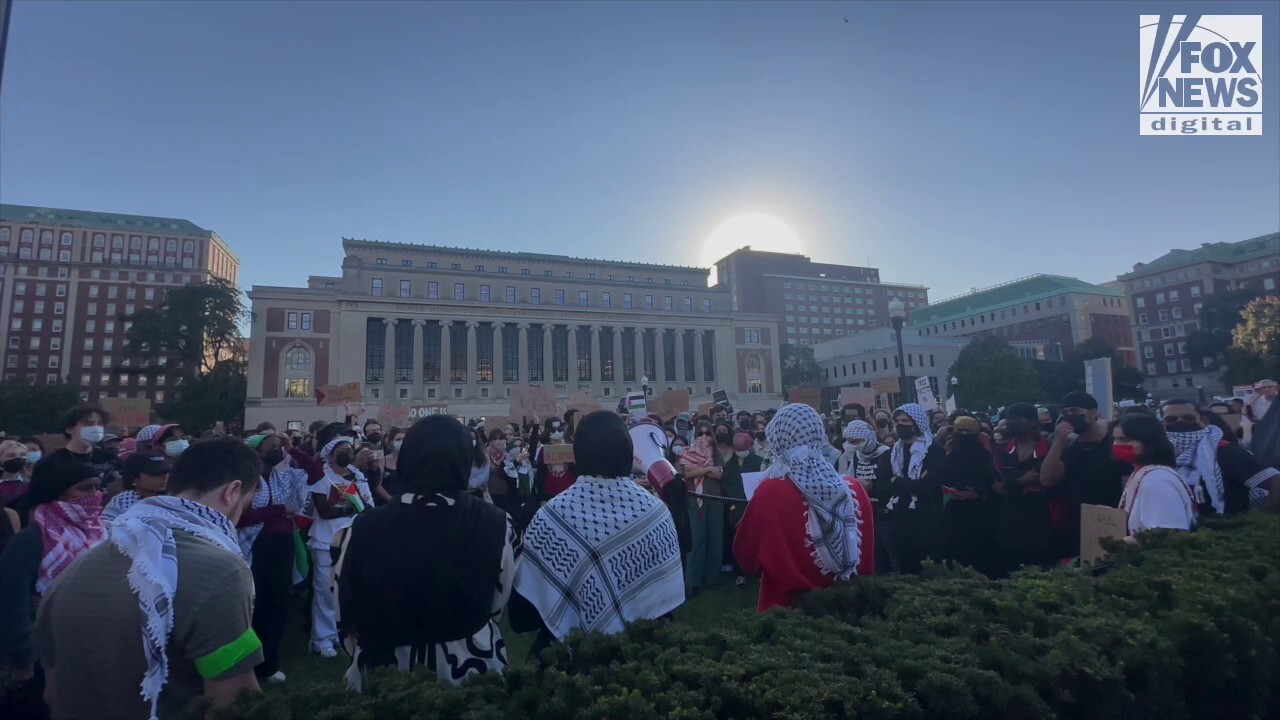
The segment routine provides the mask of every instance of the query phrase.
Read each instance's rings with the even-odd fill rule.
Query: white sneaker
[[[282,672],[278,671],[272,675],[265,678],[266,682],[276,684],[282,683],[286,681],[286,675]]]
[[[323,658],[329,659],[336,657],[338,653],[336,649],[332,647],[327,647],[318,651],[319,655]]]

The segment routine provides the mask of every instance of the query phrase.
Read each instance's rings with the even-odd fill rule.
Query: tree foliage
[[[1037,361],[1035,365],[1040,383],[1045,393],[1047,402],[1055,402],[1069,392],[1086,390],[1084,363],[1088,360],[1103,358],[1112,358],[1112,386],[1113,396],[1116,400],[1131,399],[1145,399],[1146,393],[1142,386],[1144,377],[1137,368],[1125,365],[1123,355],[1112,345],[1104,340],[1094,337],[1077,344],[1064,358],[1062,362]]]
[[[214,278],[205,283],[193,284],[169,290],[162,302],[133,316],[127,352],[140,363],[123,371],[172,377],[173,399],[159,408],[161,416],[194,432],[209,428],[218,420],[232,422],[242,418],[247,386],[245,375],[246,366],[239,326],[248,316],[240,291],[226,279]],[[167,365],[158,364],[159,357],[167,358]]]
[[[1197,367],[1204,367],[1204,359],[1209,359],[1224,369],[1223,380],[1227,385],[1253,381],[1259,368],[1257,357],[1250,352],[1233,351],[1234,331],[1241,324],[1243,310],[1259,296],[1257,290],[1243,289],[1206,296],[1197,319],[1197,329],[1186,338],[1186,352]]]
[[[1280,374],[1280,297],[1272,296],[1254,299],[1241,312],[1241,322],[1233,329],[1231,350],[1254,358],[1257,366],[1249,377],[1236,378],[1243,382],[1251,382],[1264,377],[1273,377]],[[1236,361],[1242,366],[1244,357]],[[1237,369],[1237,364],[1232,364],[1231,369]]]
[[[30,435],[60,433],[65,430],[60,425],[62,415],[80,402],[78,389],[74,386],[65,384],[49,385],[33,385],[25,381],[0,382],[0,429],[10,437]]]
[[[971,409],[997,408],[1016,402],[1036,402],[1043,399],[1044,394],[1032,364],[1022,358],[1001,338],[990,335],[981,335],[974,338],[959,354],[948,373],[959,381],[955,389],[959,405]]]
[[[821,384],[822,371],[815,358],[813,348],[809,346],[786,343],[781,346],[780,351],[782,367],[782,382],[783,388],[814,386]]]

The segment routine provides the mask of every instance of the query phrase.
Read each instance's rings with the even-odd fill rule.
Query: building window
[[[484,265],[480,265],[479,264],[475,265],[475,271],[478,272],[484,272],[485,268]]]
[[[1148,316],[1144,313],[1140,313],[1138,316],[1138,325],[1146,325],[1148,322]]]
[[[508,303],[516,303],[516,290],[514,286],[505,286],[505,301]]]
[[[387,265],[387,259],[385,258],[377,258],[376,261],[376,265]]]
[[[606,308],[612,308],[611,294],[610,292],[601,292],[601,307]]]
[[[689,313],[693,312],[693,303],[692,298],[688,297],[684,297],[682,301],[682,308],[684,312]]]
[[[427,282],[427,295],[428,299],[439,299],[439,286],[438,282],[432,281]]]
[[[644,295],[644,304],[643,306],[645,310],[654,310],[654,299],[652,295]]]
[[[313,327],[312,319],[314,315],[310,312],[301,312],[301,329],[304,331],[311,331]]]
[[[674,301],[672,296],[664,296],[664,302],[663,309],[666,311],[674,311]]]
[[[624,293],[623,298],[623,309],[633,309],[633,298],[632,294],[628,293]]]
[[[460,301],[465,300],[465,284],[461,283],[454,283],[453,299],[456,301]]]
[[[400,297],[412,297],[411,280],[401,280],[399,284],[400,286]]]
[[[383,278],[372,278],[371,283],[371,295],[375,297],[379,297],[383,296]]]
[[[589,306],[589,295],[588,291],[579,291],[578,302],[579,306]]]
[[[705,298],[707,299],[703,299],[703,312],[708,313],[712,312],[712,304],[710,298]]]
[[[1191,297],[1201,297],[1201,289],[1199,285],[1193,285],[1190,289],[1190,293]]]
[[[155,300],[155,292],[154,288],[146,288],[144,291],[144,300],[151,301]]]
[[[744,330],[744,344],[755,345],[761,344],[761,331],[757,328],[748,328]]]
[[[452,263],[451,265],[451,269],[454,270],[459,270],[462,268],[461,267],[460,263]]]
[[[530,291],[530,300],[531,304],[541,304],[541,288],[532,288]]]
[[[565,305],[565,291],[562,289],[556,289],[554,292],[554,303],[557,305]]]
[[[544,270],[544,276],[551,277],[554,275],[553,271],[551,270]]]
[[[483,283],[480,287],[480,301],[487,302],[491,301],[491,286]]]
[[[413,265],[413,261],[408,259],[404,259],[403,261],[402,259],[402,267],[412,267]]]
[[[291,311],[287,313],[287,330],[297,330],[299,327],[299,313],[297,312]]]
[[[499,266],[497,271],[501,274],[505,274],[508,272],[507,267],[503,266]]]

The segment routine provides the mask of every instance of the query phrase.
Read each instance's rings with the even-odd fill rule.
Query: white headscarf
[[[828,444],[821,419],[809,405],[795,403],[782,407],[766,427],[766,437],[774,452],[774,464],[767,477],[788,477],[802,493],[807,509],[806,532],[815,563],[823,573],[845,580],[855,574],[860,557],[860,519],[858,505],[845,481],[824,457]]]
[[[889,451],[889,447],[880,443],[875,430],[867,422],[860,420],[854,420],[847,425],[843,433],[843,437],[846,441],[863,440],[863,445],[854,452],[866,462],[870,462],[878,458],[885,452]]]

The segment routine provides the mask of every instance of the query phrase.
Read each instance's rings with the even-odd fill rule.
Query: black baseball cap
[[[141,475],[154,476],[166,475],[171,471],[172,465],[167,457],[160,455],[146,455],[134,454],[125,460],[121,469],[122,475],[128,479],[135,479]]]

